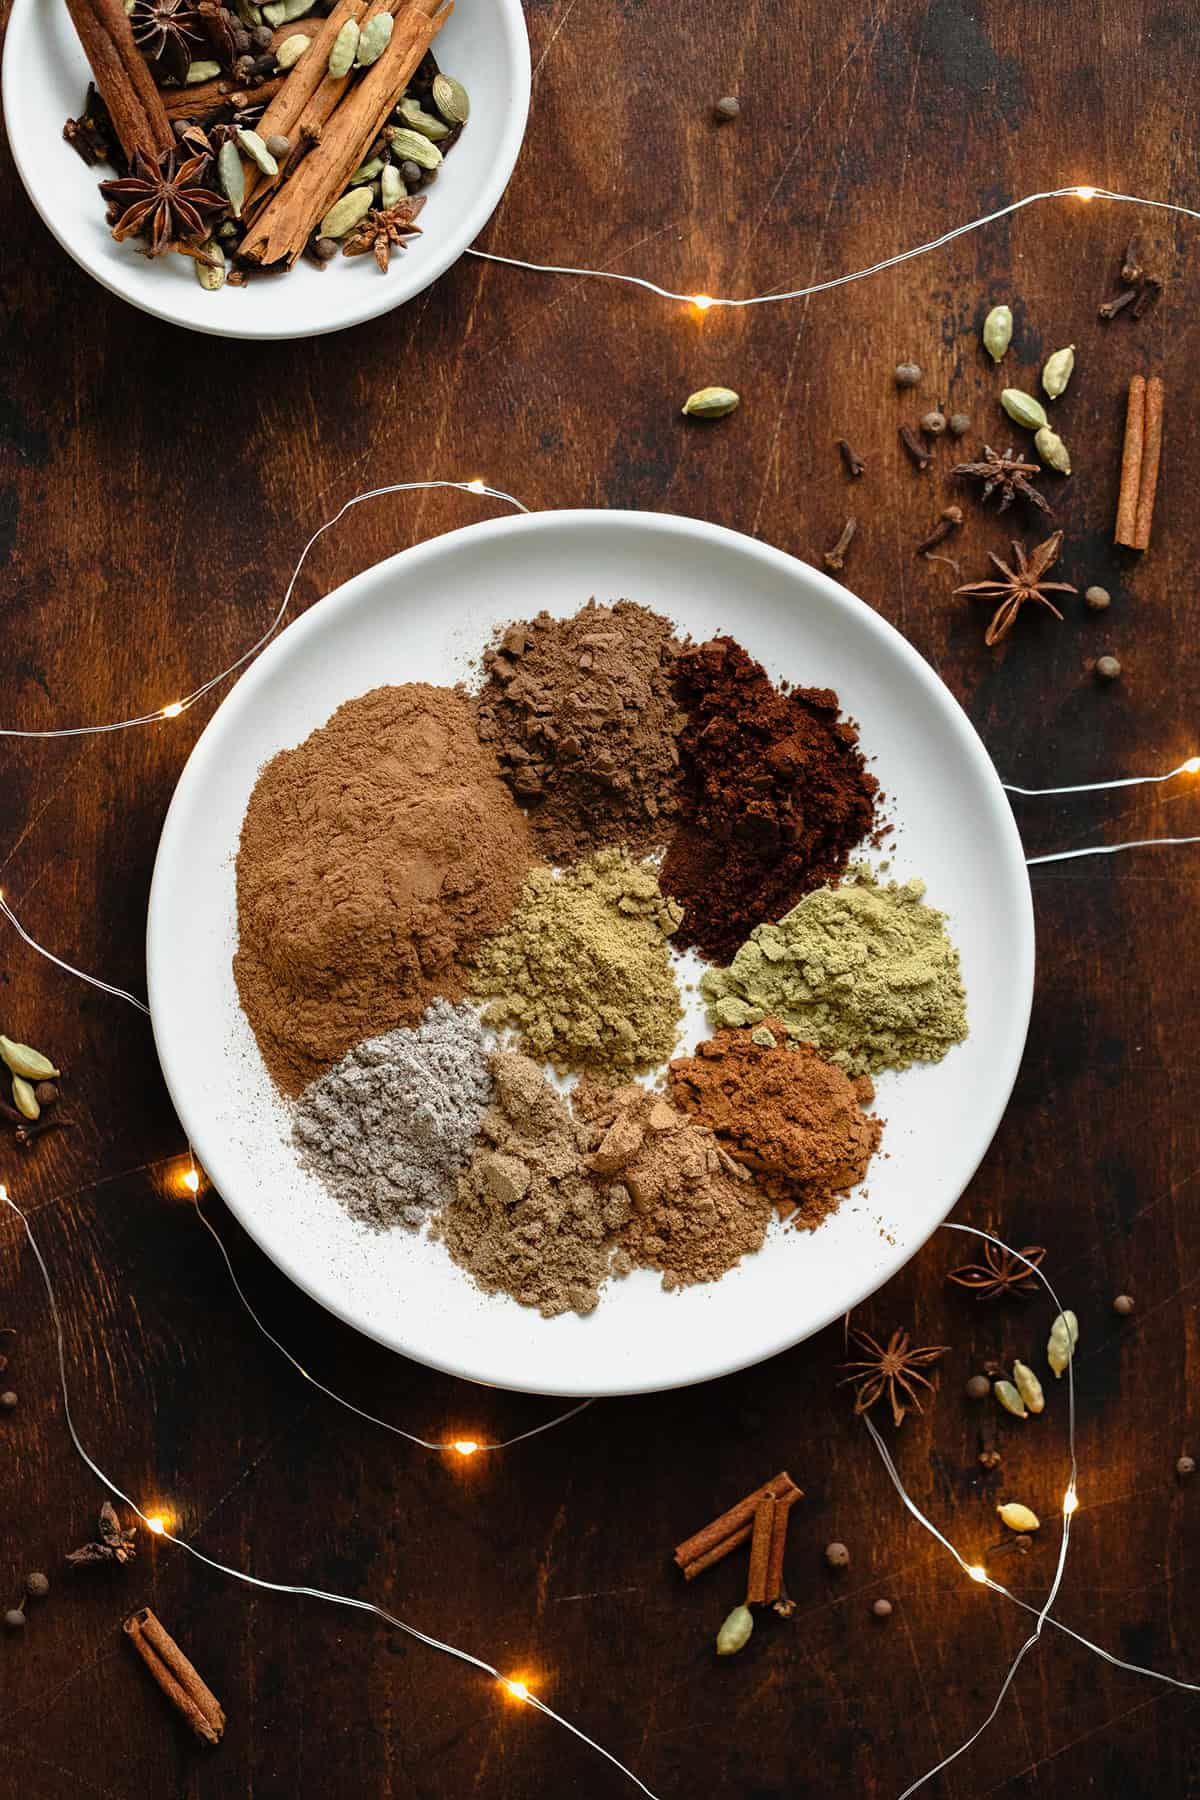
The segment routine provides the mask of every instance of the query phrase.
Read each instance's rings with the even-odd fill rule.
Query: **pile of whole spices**
[[[480,947],[469,983],[471,995],[485,999],[484,1023],[517,1031],[521,1050],[563,1071],[588,1070],[618,1074],[650,1068],[667,1060],[674,1045],[682,1007],[666,944],[678,923],[680,908],[662,896],[652,865],[634,863],[620,850],[606,849],[558,874],[542,866],[531,871],[506,926]]]
[[[564,863],[605,845],[620,845],[637,854],[662,845],[676,810],[679,758],[675,740],[684,723],[672,696],[672,674],[679,647],[666,618],[624,599],[611,608],[591,602],[565,621],[542,611],[533,620],[509,625],[483,658],[486,677],[479,701],[479,734],[496,749],[503,773],[521,804],[529,809],[536,839],[548,860]]]
[[[137,238],[151,258],[173,250],[193,259],[198,281],[206,291],[244,282],[246,270],[287,271],[304,252],[320,268],[333,256],[372,253],[381,271],[415,233],[424,193],[467,121],[470,100],[460,82],[440,72],[429,47],[449,12],[438,0],[385,0],[366,20],[358,0],[269,0],[263,6],[190,0],[66,0],[94,78],[80,119],[67,121],[63,134],[89,166],[110,162],[118,174],[100,185],[114,239]],[[227,253],[238,267],[227,273]]]
[[[697,947],[708,957],[727,962],[757,922],[777,919],[810,889],[841,877],[853,848],[874,830],[878,783],[866,769],[854,726],[839,717],[838,695],[827,689],[786,689],[772,683],[759,663],[731,638],[720,637],[681,655],[676,665],[677,691],[689,718],[679,741],[684,769],[679,825],[662,864],[661,887],[685,907],[677,944]]]
[[[361,1040],[418,1021],[432,997],[462,998],[466,971],[481,941],[504,925],[535,856],[528,825],[498,774],[494,756],[476,737],[470,704],[459,692],[423,684],[379,688],[345,704],[297,748],[281,752],[263,768],[246,810],[237,861],[239,945],[233,965],[241,1002],[270,1073],[283,1092],[295,1094]]]
[[[826,1057],[856,1075],[888,1068],[903,1069],[918,1061],[937,1062],[968,1033],[958,953],[947,933],[945,915],[925,903],[923,881],[879,885],[862,866],[842,886],[812,891],[777,923],[757,926],[726,968],[706,970],[699,983],[716,1026],[752,1026],[772,1014],[791,1038],[813,1043]]]
[[[598,1302],[600,1287],[610,1271],[613,1232],[624,1223],[630,1207],[629,1195],[598,1190],[588,1178],[585,1160],[591,1135],[586,1125],[576,1120],[535,1063],[520,1055],[501,1051],[490,1058],[495,1098],[482,1120],[479,1141],[454,1198],[434,1220],[433,1231],[484,1291],[506,1293],[549,1318],[568,1311],[591,1312]]]
[[[750,1169],[768,1196],[793,1210],[790,1218],[805,1229],[820,1223],[863,1176],[881,1138],[882,1125],[862,1110],[875,1096],[869,1076],[852,1078],[806,1044],[788,1046],[782,1024],[771,1017],[753,1029],[722,1029],[690,1056],[672,1061],[668,1073],[670,1095],[675,1104],[709,1127],[736,1159]]]
[[[576,1114],[592,1126],[594,1147],[587,1161],[592,1180],[628,1219],[618,1233],[620,1267],[650,1267],[661,1271],[666,1291],[718,1279],[744,1256],[762,1247],[773,1205],[745,1168],[725,1152],[712,1133],[661,1096],[633,1083],[616,1089],[586,1077],[571,1097]]]
[[[469,1161],[483,1115],[491,1100],[492,1088],[481,1028],[471,1008],[435,999],[416,1028],[401,1028],[358,1044],[301,1095],[293,1131],[303,1160],[354,1217],[379,1230],[398,1224],[415,1227],[453,1192],[455,1178]]]

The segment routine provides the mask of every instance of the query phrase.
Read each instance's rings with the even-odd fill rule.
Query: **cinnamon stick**
[[[1164,390],[1161,378],[1152,376],[1146,384],[1143,450],[1140,470],[1134,539],[1134,548],[1145,552],[1150,546],[1151,530],[1162,447]]]
[[[1146,393],[1146,380],[1140,373],[1131,379],[1128,397],[1120,483],[1114,539],[1115,543],[1127,547],[1136,547],[1137,516],[1145,433]]]
[[[758,1504],[755,1510],[752,1531],[746,1597],[746,1605],[761,1604],[774,1595],[768,1595],[768,1567],[776,1513],[780,1508],[774,1496],[765,1496]]]
[[[755,1513],[760,1501],[766,1498],[793,1499],[800,1497],[801,1491],[786,1471],[782,1471],[717,1518],[702,1530],[678,1545],[674,1552],[674,1560],[683,1571],[686,1579],[691,1579],[745,1541],[751,1534]]]
[[[124,1621],[123,1629],[158,1685],[200,1739],[215,1747],[220,1741],[225,1727],[225,1713],[216,1698],[178,1645],[149,1608],[142,1608]]]
[[[353,77],[335,79],[328,74],[329,53],[340,30],[349,19],[359,23],[367,9],[366,0],[342,0],[322,22],[308,49],[290,72],[282,88],[268,106],[255,130],[264,139],[273,134],[286,135],[296,141],[301,128],[323,123],[349,89]],[[245,169],[246,200],[279,177],[267,178],[253,165]],[[385,6],[376,10],[395,11],[404,0],[386,0]],[[298,25],[293,21],[287,29],[294,33]]]
[[[423,8],[436,0],[417,0],[400,11],[390,42],[378,60],[367,69],[326,124],[319,148],[309,153],[291,177],[277,188],[237,253],[239,261],[256,267],[282,262],[289,267],[301,253],[311,233],[342,192],[434,39],[454,8],[451,0],[433,18]]]
[[[783,1593],[783,1566],[789,1515],[792,1506],[800,1496],[798,1491],[777,1500],[772,1517],[772,1533],[768,1556],[764,1600],[770,1602],[779,1600]]]
[[[138,152],[151,160],[174,145],[175,140],[160,93],[134,41],[130,22],[121,0],[66,0],[67,7],[122,149],[130,162]]]

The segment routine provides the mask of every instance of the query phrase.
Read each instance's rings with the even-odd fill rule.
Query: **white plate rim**
[[[530,102],[532,69],[528,35],[521,0],[485,0],[494,10],[512,62],[516,85],[487,177],[473,202],[445,231],[416,285],[406,284],[403,258],[377,284],[344,282],[347,301],[359,296],[342,316],[325,323],[295,325],[290,328],[250,325],[240,329],[202,319],[182,318],[142,289],[133,276],[142,273],[135,250],[129,256],[130,281],[122,280],[87,255],[61,226],[32,165],[33,147],[26,144],[20,125],[21,107],[15,103],[17,86],[29,79],[29,61],[25,52],[36,35],[35,9],[40,0],[13,0],[0,61],[0,97],[10,152],[28,198],[54,239],[76,264],[110,293],[163,322],[203,335],[264,342],[312,338],[347,329],[392,311],[428,289],[457,261],[483,230],[507,188],[523,142]],[[86,177],[96,173],[79,165]]]
[[[685,515],[628,510],[578,508],[529,513],[478,522],[424,541],[379,562],[329,592],[277,636],[228,693],[198,739],[180,775],[164,820],[152,878],[146,937],[147,989],[154,1038],[167,1089],[186,1133],[215,1188],[255,1243],[295,1285],[349,1326],[396,1353],[458,1378],[513,1391],[572,1397],[594,1392],[615,1395],[668,1390],[714,1379],[769,1359],[820,1331],[881,1288],[912,1259],[954,1209],[983,1160],[1008,1105],[1024,1051],[1033,999],[1035,944],[1032,894],[1020,835],[996,768],[965,710],[931,666],[894,626],[829,576],[785,552],[729,528]],[[894,1244],[866,1282],[798,1330],[783,1329],[776,1340],[745,1353],[717,1354],[683,1380],[661,1379],[609,1388],[500,1379],[476,1365],[427,1354],[364,1325],[291,1254],[287,1242],[266,1242],[221,1175],[222,1145],[205,1143],[173,1067],[172,1038],[175,1027],[162,1002],[159,970],[171,955],[162,924],[162,897],[174,859],[186,851],[184,814],[193,790],[208,777],[208,765],[219,753],[217,723],[229,709],[251,706],[258,690],[271,681],[275,665],[311,632],[328,628],[331,613],[354,606],[357,597],[403,565],[406,578],[462,540],[481,542],[583,524],[618,530],[629,527],[722,542],[762,562],[790,580],[815,583],[835,609],[854,616],[855,627],[885,641],[943,715],[960,748],[994,798],[994,820],[1010,852],[1010,873],[1020,875],[1013,894],[1017,953],[1009,972],[1017,1004],[1004,1065],[980,1131],[978,1154],[956,1177],[944,1212],[920,1243]]]

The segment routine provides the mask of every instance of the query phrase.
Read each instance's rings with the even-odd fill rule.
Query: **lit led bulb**
[[[467,490],[477,494],[483,494],[486,490],[486,486],[484,482],[481,478],[474,478],[466,483]]]
[[[149,1530],[156,1535],[163,1536],[166,1531],[166,1523],[163,1517],[156,1515],[151,1515],[146,1518],[146,1523]]]
[[[1182,766],[1185,772],[1194,773],[1200,772],[1200,756],[1194,756],[1186,761]]]
[[[183,710],[183,704],[177,700],[162,707],[161,712],[163,717],[171,719],[180,716]]]
[[[1065,1494],[1062,1505],[1064,1515],[1069,1516],[1077,1510],[1079,1503],[1076,1491],[1072,1485]]]
[[[182,1179],[183,1186],[193,1195],[197,1194],[200,1184],[200,1178],[196,1169],[192,1166],[183,1174]]]
[[[463,1439],[454,1441],[451,1446],[460,1456],[468,1457],[476,1453],[480,1447],[479,1443],[474,1440]]]
[[[966,1572],[971,1579],[978,1583],[984,1583],[987,1579],[987,1571],[980,1565],[971,1565],[967,1567]]]
[[[509,1695],[515,1699],[527,1702],[530,1696],[528,1686],[522,1681],[502,1678],[502,1683]]]
[[[701,293],[692,296],[691,303],[699,312],[703,313],[710,309],[714,303],[713,297],[706,294]]]
[[[1077,186],[1075,190],[1076,195],[1081,199],[1087,201],[1091,200],[1095,195],[1095,188],[1088,185]]]

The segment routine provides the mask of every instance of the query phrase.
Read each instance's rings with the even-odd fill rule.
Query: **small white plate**
[[[752,539],[693,519],[623,512],[573,510],[479,524],[415,547],[346,583],[286,630],[237,683],[200,738],[181,777],[163,829],[151,893],[147,951],[149,995],[159,1055],[180,1119],[217,1189],[269,1256],[315,1299],[387,1346],[457,1375],[516,1389],[571,1395],[643,1391],[700,1381],[763,1359],[828,1324],[893,1275],[949,1213],[987,1148],[1009,1097],[1028,1027],[1034,960],[1032,905],[1022,846],[995,770],[966,716],[929,667],[894,629],[825,575]],[[938,1064],[879,1079],[877,1108],[886,1130],[866,1185],[813,1234],[773,1228],[764,1248],[716,1283],[668,1295],[649,1271],[609,1284],[594,1314],[546,1320],[507,1297],[482,1295],[438,1243],[400,1231],[380,1236],[355,1223],[296,1162],[286,1107],[273,1092],[238,1000],[230,963],[236,942],[235,857],[244,810],[263,762],[320,726],[343,701],[381,684],[466,679],[494,624],[545,609],[564,617],[593,595],[603,602],[628,596],[666,614],[695,639],[728,630],[779,679],[835,688],[857,722],[899,827],[890,853],[896,875],[925,877],[931,902],[948,911],[968,991],[970,1037]],[[688,1048],[706,1033],[694,1008],[685,1027]]]
[[[63,0],[14,0],[4,45],[2,79],[4,117],[13,158],[30,199],[59,244],[104,287],[149,314],[203,333],[256,340],[307,338],[348,327],[387,312],[423,291],[460,257],[486,224],[508,183],[523,139],[530,95],[530,50],[520,0],[461,0],[433,45],[440,64],[463,82],[471,98],[471,119],[429,190],[418,236],[383,275],[371,256],[337,260],[323,272],[302,261],[286,276],[252,279],[243,289],[227,285],[214,294],[200,288],[189,258],[171,255],[149,260],[132,240],[114,242],[96,185],[115,172],[107,167],[88,169],[62,137],[63,123],[81,113],[91,72]]]

